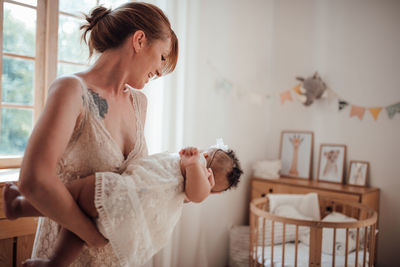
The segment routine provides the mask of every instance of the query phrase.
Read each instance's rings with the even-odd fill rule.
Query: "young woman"
[[[148,154],[144,136],[144,128],[147,100],[142,92],[127,89],[125,83],[140,90],[152,78],[173,71],[177,62],[178,50],[178,42],[167,18],[161,10],[155,6],[147,3],[131,2],[112,10],[98,6],[86,18],[88,24],[82,25],[84,40],[89,33],[88,43],[91,56],[94,50],[100,54],[99,58],[88,70],[71,76],[58,78],[50,87],[45,108],[32,133],[26,149],[20,175],[20,190],[36,209],[49,218],[40,218],[33,250],[33,257],[47,258],[51,255],[60,227],[57,223],[71,231],[88,244],[73,265],[78,266],[111,266],[119,265],[110,246],[99,232],[94,224],[79,208],[66,188],[64,184],[80,177],[103,171],[121,172],[128,159],[138,158]]]

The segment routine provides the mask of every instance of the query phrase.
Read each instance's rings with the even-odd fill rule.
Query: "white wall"
[[[228,230],[231,225],[247,223],[248,197],[250,164],[265,157],[269,141],[267,137],[270,123],[268,117],[269,107],[242,101],[228,92],[216,90],[215,81],[218,76],[217,72],[246,88],[261,90],[267,86],[269,71],[267,64],[269,40],[267,36],[271,34],[271,25],[265,22],[265,16],[271,9],[267,8],[269,4],[258,0],[256,5],[245,5],[239,1],[213,1],[190,1],[188,8],[187,40],[185,58],[187,72],[185,91],[184,145],[195,145],[203,148],[215,143],[216,138],[223,137],[225,142],[232,148],[236,150],[246,173],[238,189],[216,196],[212,196],[199,206],[191,203],[183,213],[181,235],[186,249],[180,255],[180,266],[226,266],[228,257]],[[199,237],[198,244],[193,244],[193,238]],[[200,231],[197,237],[192,231]],[[197,223],[193,226],[193,217]]]
[[[274,24],[272,70],[272,89],[277,91],[291,88],[295,82],[292,78],[297,75],[309,75],[317,70],[331,88],[344,98],[357,105],[370,107],[379,106],[386,106],[400,101],[400,82],[398,78],[400,74],[400,1],[374,1],[299,1],[295,3],[287,1],[274,1]],[[349,118],[350,108],[338,113],[336,102],[324,100],[308,108],[301,106],[298,102],[281,106],[277,101],[271,108],[278,116],[274,116],[271,120],[272,131],[269,137],[273,140],[278,140],[281,129],[301,129],[314,131],[315,137],[314,160],[314,176],[315,178],[320,143],[332,143],[347,144],[347,160],[369,160],[371,169],[369,184],[381,188],[380,211],[380,231],[378,245],[378,266],[395,266],[396,251],[392,249],[400,238],[399,226],[400,222],[399,212],[400,196],[397,192],[400,188],[400,167],[397,153],[400,148],[400,114],[389,120],[385,109],[375,123],[370,113],[366,112],[362,121],[355,117]],[[279,148],[278,142],[271,142],[267,154],[270,157],[277,155]]]
[[[265,100],[261,106],[245,97],[238,97],[228,91],[217,90],[215,83],[217,78],[223,76],[233,82],[234,88],[259,92],[280,92],[291,88],[296,84],[295,75],[309,76],[316,70],[333,90],[354,104],[370,107],[391,105],[400,99],[400,1],[373,1],[315,0],[289,1],[201,0],[188,3],[188,37],[186,47],[186,59],[185,118],[184,143],[203,147],[213,143],[216,137],[223,137],[226,142],[237,151],[246,173],[238,190],[207,200],[199,212],[199,222],[205,225],[201,236],[207,245],[205,249],[209,266],[225,266],[228,256],[228,225],[247,223],[250,167],[255,160],[278,158],[280,132],[285,129],[311,130],[315,133],[314,164],[314,173],[316,173],[319,143],[331,143],[346,144],[348,149],[347,159],[368,160],[371,168],[370,185],[381,188],[379,249],[378,254],[379,266],[394,266],[397,243],[400,238],[399,224],[400,184],[399,180],[400,167],[398,153],[400,149],[400,113],[390,120],[384,110],[376,123],[367,111],[362,121],[349,117],[349,108],[339,113],[335,101],[323,100],[307,108],[296,102],[291,102],[281,105],[277,97]],[[191,253],[189,247],[186,255]]]

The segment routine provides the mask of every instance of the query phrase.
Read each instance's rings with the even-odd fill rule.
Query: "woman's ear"
[[[142,50],[146,42],[146,37],[145,33],[141,30],[137,30],[132,36],[131,39],[134,50],[137,53],[141,51],[139,50]]]

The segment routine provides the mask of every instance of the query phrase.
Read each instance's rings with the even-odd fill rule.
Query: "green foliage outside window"
[[[3,56],[2,89],[2,103],[33,105],[34,67],[34,61]],[[12,108],[2,108],[1,113],[0,136],[0,155],[22,155],[25,149],[27,141],[32,129],[33,119],[33,110]],[[35,52],[35,33],[31,29],[27,28],[24,22],[15,18],[9,8],[4,8],[4,21],[3,42],[4,52],[33,56]]]
[[[25,149],[27,141],[32,129],[32,125],[33,117],[32,119],[33,112],[32,110],[24,109],[20,109],[2,108],[2,114],[1,118],[2,122],[0,141],[0,155],[22,155]]]

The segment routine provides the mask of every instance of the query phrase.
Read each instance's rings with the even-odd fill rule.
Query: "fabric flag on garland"
[[[218,78],[215,82],[215,87],[217,90],[221,90],[226,92],[230,92],[232,90],[233,86],[233,84],[229,81],[223,78]]]
[[[375,121],[376,121],[378,117],[380,112],[381,112],[382,108],[369,108],[369,110],[373,117]]]
[[[300,91],[301,85],[302,84],[298,84],[298,85],[293,88],[293,89],[296,93],[300,95],[301,93],[301,89]]]
[[[292,98],[289,90],[286,91],[280,94],[281,102],[281,104],[284,104],[286,100],[288,101],[292,101]]]
[[[345,108],[349,103],[347,101],[339,99],[338,101],[338,105],[339,111]]]
[[[395,113],[400,113],[400,102],[395,104],[394,104],[390,106],[386,107],[387,112],[390,119],[392,119],[394,117]]]
[[[361,121],[363,117],[365,112],[365,108],[357,106],[352,105],[351,114],[350,112],[350,117],[357,116]]]

